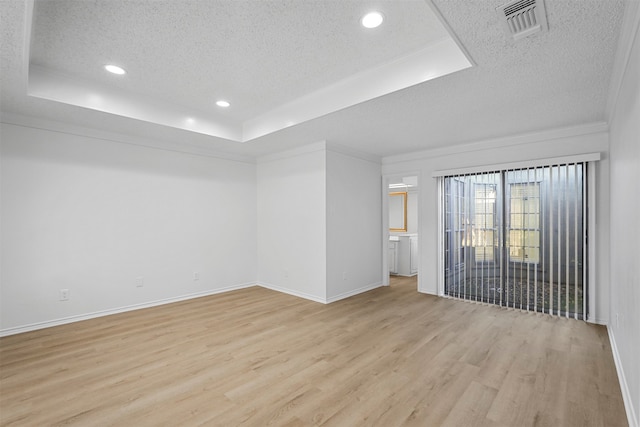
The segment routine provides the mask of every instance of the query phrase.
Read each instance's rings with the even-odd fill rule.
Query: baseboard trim
[[[587,322],[590,323],[604,326],[608,326],[608,323],[606,319],[594,318],[595,319],[587,318]]]
[[[607,327],[610,343],[612,350],[615,365],[620,385],[628,421],[630,427],[640,427],[634,409],[629,388],[624,372],[617,347],[616,341],[613,333],[612,328]]]
[[[141,309],[168,304],[181,301],[228,292],[256,286],[256,282],[247,283],[220,288],[164,299],[121,307],[114,309],[103,310],[94,312],[57,319],[4,329],[0,329],[0,337],[12,335],[71,323],[111,315]]]
[[[351,291],[350,291],[331,297],[327,298],[326,303],[332,303],[344,299],[378,288],[383,286],[382,282],[377,282]]]
[[[317,296],[294,290],[271,284],[263,282],[258,282],[256,285],[264,288],[280,292],[286,294],[298,297],[320,303],[327,304],[327,300],[323,298]]]
[[[302,292],[267,283],[253,282],[231,286],[169,298],[112,309],[104,310],[57,319],[4,329],[0,329],[0,337],[12,335],[71,323],[130,311],[158,306],[191,299],[223,293],[255,286],[259,286],[268,289],[301,298],[324,304],[327,304],[351,297],[377,288],[383,286],[383,282],[378,282],[350,291],[328,298],[322,298]]]

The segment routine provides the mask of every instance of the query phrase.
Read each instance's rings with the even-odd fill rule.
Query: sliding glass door
[[[580,163],[564,165],[451,176],[443,177],[443,237],[445,294],[453,297],[496,304],[509,307],[584,319],[586,310],[584,246],[586,241],[585,216],[585,164]]]

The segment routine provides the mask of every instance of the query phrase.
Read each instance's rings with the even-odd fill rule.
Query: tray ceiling
[[[37,0],[33,9],[29,63],[29,95],[237,141],[247,141],[470,66],[470,62],[451,37],[435,12],[424,0],[398,1],[207,1],[47,0]],[[359,24],[362,16],[372,10],[380,11],[385,19],[380,28],[368,29]],[[127,70],[126,75],[116,76],[103,70],[105,64],[115,64]],[[232,106],[222,109],[214,103],[226,99]]]
[[[240,94],[224,112],[212,106],[219,95],[206,75],[198,83],[182,77],[198,66],[183,61],[177,40],[174,44],[175,56],[157,47],[157,56],[169,65],[158,74],[138,76],[128,62],[120,64],[128,70],[127,79],[114,80],[99,64],[56,69],[53,45],[67,46],[62,40],[74,39],[88,56],[76,55],[73,49],[65,53],[81,63],[101,51],[94,40],[114,38],[120,56],[103,59],[113,61],[147,54],[149,39],[180,25],[179,13],[170,28],[150,31],[148,20],[161,19],[155,15],[133,14],[134,20],[117,10],[123,33],[110,34],[87,23],[75,23],[88,34],[62,29],[48,35],[51,52],[35,47],[39,23],[34,22],[33,0],[0,0],[0,110],[3,122],[92,135],[122,142],[224,157],[250,159],[322,141],[379,158],[432,149],[458,150],[475,147],[468,143],[524,135],[537,135],[548,130],[576,129],[588,124],[606,126],[617,48],[625,11],[624,0],[544,0],[549,30],[516,40],[507,35],[495,9],[507,3],[503,0],[433,0],[422,3],[397,0],[392,4],[437,10],[446,27],[473,60],[474,66],[316,117],[256,137],[248,143],[236,143],[248,134],[244,123],[276,110],[270,103],[258,108],[258,91],[277,93],[277,105],[289,105],[301,95],[290,90],[283,93],[274,89],[276,84],[293,89],[299,72],[273,73],[273,86],[265,84],[269,69],[258,58],[244,58],[236,70],[256,76],[246,99],[249,104],[245,110]],[[170,119],[195,110],[235,136],[229,139],[192,131],[184,124],[166,125],[27,95],[35,89],[36,79],[28,82],[28,71],[37,74],[39,69],[82,88],[82,84],[94,88],[92,102],[100,102],[95,89],[106,85],[106,94],[122,93],[137,102],[121,102],[121,107],[147,111],[139,105],[166,106]],[[360,13],[353,13],[352,28],[359,35],[350,39],[361,55],[354,65],[342,64],[344,58],[331,46],[342,38],[317,38],[318,56],[306,51],[299,55],[321,69],[315,79],[301,79],[307,93],[326,83],[330,65],[334,66],[332,78],[335,83],[380,68],[364,62],[384,45],[387,53],[395,51],[393,35],[361,31],[358,21]],[[269,17],[266,26],[283,41],[290,28],[275,25],[279,17]],[[347,8],[372,4],[355,0],[336,3]],[[201,37],[194,45],[182,43],[183,49],[199,49],[208,41]],[[138,7],[167,4],[162,2],[130,1]],[[205,107],[192,105],[190,92],[200,96]],[[411,27],[403,23],[400,27],[384,26],[377,29],[404,31]],[[398,53],[402,57],[421,51],[414,46]],[[91,4],[101,11],[102,0],[78,6],[83,10]],[[47,0],[43,6],[64,5],[65,1]],[[374,48],[363,51],[363,41],[369,41]],[[308,113],[306,108],[292,108],[293,113]],[[57,91],[72,93],[60,84]],[[385,24],[394,23],[387,12]],[[277,51],[278,44],[270,44],[271,52]],[[140,58],[143,67],[153,62]],[[95,19],[106,19],[104,10]],[[395,64],[393,59],[381,65]],[[176,0],[173,4],[191,3]]]

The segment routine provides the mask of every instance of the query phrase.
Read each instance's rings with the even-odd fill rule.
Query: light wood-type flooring
[[[0,424],[22,426],[72,425],[77,426],[382,426],[627,426],[625,414],[606,329],[584,322],[417,294],[415,279],[394,278],[391,286],[377,289],[327,306],[257,287],[0,338]]]

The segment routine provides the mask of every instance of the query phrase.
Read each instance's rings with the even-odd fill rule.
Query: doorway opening
[[[418,286],[417,278],[419,269],[419,238],[418,234],[419,226],[419,199],[418,176],[413,175],[388,178],[388,225],[387,262],[390,279],[389,284],[393,286],[401,284],[413,284],[417,290]]]

